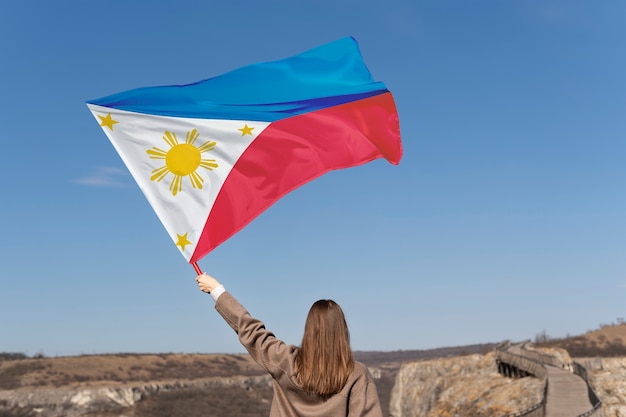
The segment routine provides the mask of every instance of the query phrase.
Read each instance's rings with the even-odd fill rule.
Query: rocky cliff
[[[493,353],[483,355],[475,355],[417,362],[402,365],[398,373],[391,397],[390,414],[394,417],[450,417],[499,416],[523,410],[541,401],[544,382],[534,377],[515,379],[506,378],[498,374]]]
[[[587,369],[590,381],[600,399],[603,403],[603,409],[606,417],[626,417],[626,358],[600,358],[579,360],[580,363]]]
[[[44,417],[76,417],[81,416],[100,417],[109,416],[129,417],[137,414],[134,406],[143,400],[168,393],[198,391],[212,392],[218,388],[227,387],[239,388],[248,391],[270,389],[272,379],[268,376],[255,376],[253,377],[211,378],[188,381],[166,381],[137,385],[95,386],[91,387],[59,388],[54,389],[48,388],[5,390],[0,391],[0,416],[35,416]]]
[[[540,401],[544,382],[534,377],[511,379],[500,376],[497,372],[493,354],[488,354],[415,362],[402,365],[398,373],[391,397],[390,414],[394,417],[449,417],[460,416],[467,417],[490,416],[496,417],[524,410]],[[592,385],[602,402],[605,417],[626,417],[626,357],[614,358],[574,359],[586,368]],[[563,361],[571,360],[567,355]]]

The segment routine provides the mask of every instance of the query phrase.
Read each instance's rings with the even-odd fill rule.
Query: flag
[[[282,60],[252,64],[212,78],[190,84],[138,88],[87,102],[89,109],[119,154],[178,248],[190,263],[194,263],[236,233],[287,193],[329,171],[360,165],[382,157],[397,165],[402,155],[398,116],[393,98],[384,83],[375,81],[363,61],[356,40],[347,37]]]

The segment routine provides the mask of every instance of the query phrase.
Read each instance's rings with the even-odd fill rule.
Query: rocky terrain
[[[533,377],[510,379],[500,376],[495,370],[493,353],[477,355],[406,363],[401,366],[392,392],[390,404],[390,415],[394,417],[458,417],[501,416],[525,410],[541,400],[543,381]],[[606,417],[626,417],[626,346],[621,342],[626,336],[626,324],[607,326],[580,336],[546,340],[542,343],[527,348],[557,358],[562,364],[570,364],[567,369],[572,370],[572,360],[580,363],[587,369],[590,381],[603,405],[603,412]],[[571,357],[570,350],[577,353],[579,357]],[[602,355],[614,357],[600,357]]]
[[[235,411],[240,407],[250,413],[267,414],[272,393],[270,380],[259,366],[247,355],[184,355],[168,354],[156,355],[116,354],[69,357],[47,358],[14,358],[0,362],[0,417],[58,417],[63,416],[70,417],[87,415],[91,417],[118,416],[136,417],[213,415],[218,416],[229,415],[229,411]]]
[[[30,358],[22,354],[0,353],[0,417],[115,417],[207,417],[230,416],[244,417],[268,415],[272,392],[269,378],[248,355],[206,354],[120,354],[46,358],[41,355]],[[375,376],[384,415],[396,417],[456,417],[501,416],[526,409],[540,401],[544,381],[531,377],[516,379],[506,378],[497,373],[493,352],[493,343],[422,351],[370,352],[356,352],[357,359],[366,364]],[[603,403],[605,417],[626,417],[626,349],[621,341],[626,338],[626,325],[611,326],[573,338],[551,339],[535,348],[548,353],[564,349],[576,352],[572,357],[587,368],[591,382]]]
[[[137,417],[251,416],[268,415],[272,394],[270,382],[266,375],[248,355],[197,355],[163,354],[155,355],[121,354],[47,358],[43,357],[27,358],[24,354],[0,354],[0,417],[50,417],[69,416],[110,417],[114,416]],[[375,378],[384,413],[388,415],[389,398],[399,368],[403,362],[492,351],[493,344],[416,351],[370,352],[355,352],[356,358],[367,365]]]
[[[578,361],[587,369],[591,383],[600,399],[602,400],[604,412],[606,417],[626,417],[626,357],[621,357],[617,358],[607,358],[579,359]]]
[[[391,396],[390,415],[394,417],[409,417],[502,416],[524,410],[540,402],[542,397],[544,381],[533,377],[514,379],[506,378],[497,373],[493,352],[485,355],[474,355],[418,362],[403,365],[400,370]]]
[[[66,417],[88,416],[92,417],[127,416],[153,416],[157,414],[171,416],[226,416],[242,405],[247,413],[254,412],[264,415],[269,413],[269,400],[272,394],[271,377],[263,375],[254,377],[220,377],[187,381],[173,381],[134,385],[126,384],[110,386],[95,386],[55,388],[21,389],[9,391],[0,391],[0,416],[5,417],[19,416]],[[196,400],[198,407],[192,407],[190,412],[187,402]],[[230,401],[238,397],[239,401]]]

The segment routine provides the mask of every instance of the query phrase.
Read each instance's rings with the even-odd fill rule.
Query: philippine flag
[[[190,263],[194,263],[241,229],[285,194],[329,171],[355,166],[383,157],[393,164],[398,164],[402,155],[399,124],[394,99],[383,83],[374,81],[363,61],[356,40],[348,37],[279,61],[253,64],[216,77],[191,84],[140,88],[89,101],[87,105],[128,168],[173,240]]]

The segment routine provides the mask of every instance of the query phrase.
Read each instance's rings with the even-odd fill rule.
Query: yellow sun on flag
[[[188,176],[193,187],[201,190],[204,180],[197,172],[199,166],[211,171],[219,166],[214,159],[206,159],[202,158],[202,153],[213,150],[217,142],[209,140],[198,147],[194,145],[199,137],[197,130],[195,129],[187,132],[185,143],[179,143],[175,133],[165,131],[163,138],[170,147],[168,151],[155,147],[146,151],[151,159],[159,159],[165,161],[165,166],[153,170],[150,180],[159,182],[165,178],[170,172],[174,177],[169,188],[174,196],[182,190],[183,177]]]

